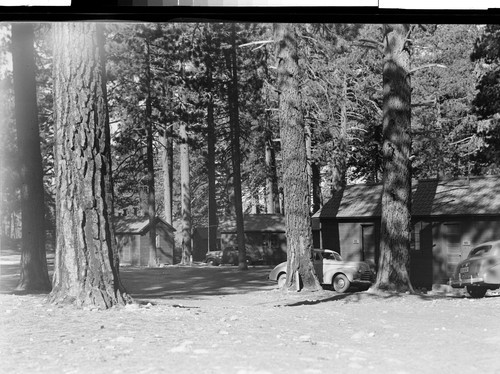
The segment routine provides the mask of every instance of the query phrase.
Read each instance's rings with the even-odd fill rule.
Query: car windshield
[[[470,252],[469,257],[477,256],[481,256],[487,253],[491,249],[491,245],[487,245],[485,246],[481,246],[474,249]]]
[[[342,259],[341,257],[338,253],[334,252],[323,252],[322,255],[324,259],[328,259],[338,261],[342,261]]]

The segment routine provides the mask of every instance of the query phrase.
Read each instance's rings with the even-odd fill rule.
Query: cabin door
[[[461,260],[462,256],[461,234],[460,223],[450,223],[445,225],[445,244],[446,252],[445,256],[447,264],[446,266],[447,276],[451,276],[457,265]]]
[[[375,227],[372,223],[371,225],[362,225],[362,260],[372,264],[376,264],[375,251],[376,244]]]

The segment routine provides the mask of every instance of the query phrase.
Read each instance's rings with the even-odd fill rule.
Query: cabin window
[[[278,234],[273,233],[270,235],[271,247],[274,248],[278,248],[279,246],[279,239]]]
[[[410,249],[413,250],[417,251],[421,250],[420,238],[420,234],[422,229],[422,222],[417,222],[412,228],[411,234]]]

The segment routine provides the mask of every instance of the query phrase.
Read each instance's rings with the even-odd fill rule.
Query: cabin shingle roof
[[[244,216],[244,232],[285,232],[285,217],[280,214],[250,214]],[[236,232],[236,224],[234,219],[223,222],[220,224],[219,229],[221,233],[230,232]]]
[[[119,217],[114,217],[113,222],[114,222],[115,232],[119,234],[139,234],[143,235],[149,231],[149,218],[146,216],[141,217],[133,216],[121,216]],[[157,217],[156,222],[164,225],[172,231],[176,231],[175,229],[161,218]]]
[[[474,177],[467,179],[443,180],[426,180],[414,181],[412,185],[412,216],[494,215],[500,216],[500,176],[487,176],[485,177]],[[381,217],[382,184],[359,184],[348,186],[343,190],[336,193],[315,216],[323,218],[356,218]]]

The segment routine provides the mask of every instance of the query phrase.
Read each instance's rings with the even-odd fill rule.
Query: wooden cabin
[[[458,262],[465,258],[473,247],[483,242],[500,239],[500,176],[484,176],[465,179],[443,180],[431,179],[412,182],[412,234],[410,251],[411,259],[411,278],[414,286],[430,288],[435,283],[446,283]],[[313,220],[319,221],[315,238],[318,246],[339,251],[345,260],[362,260],[378,264],[379,253],[382,188],[382,184],[360,184],[348,186],[334,195],[314,216]]]
[[[143,266],[148,266],[150,262],[150,258],[154,260],[154,254],[150,247],[149,240],[149,230],[150,232],[149,219],[147,216],[140,217],[134,216],[124,216],[120,217],[115,217],[114,223],[115,227],[115,234],[117,242],[120,259],[120,265]],[[174,264],[175,252],[174,234],[175,230],[172,226],[157,216],[156,221],[156,242],[158,261],[159,264]]]
[[[247,249],[255,252],[259,252],[265,264],[277,264],[286,260],[287,252],[285,230],[285,219],[283,215],[279,214],[249,214],[244,216],[244,225],[245,241]],[[232,247],[237,247],[236,228],[236,223],[234,219],[222,223],[219,225],[221,248]]]

